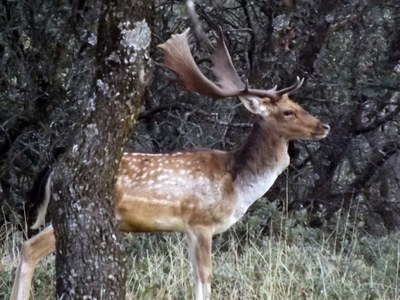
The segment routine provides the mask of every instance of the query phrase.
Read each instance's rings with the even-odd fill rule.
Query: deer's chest
[[[243,216],[251,205],[257,200],[264,196],[274,183],[279,175],[286,169],[290,161],[289,156],[285,156],[282,160],[277,163],[273,168],[269,168],[265,170],[265,172],[252,176],[250,175],[244,178],[239,178],[236,184],[237,189],[238,199],[234,215],[235,220],[239,220]]]

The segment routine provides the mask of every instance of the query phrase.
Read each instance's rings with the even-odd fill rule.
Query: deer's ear
[[[271,104],[271,100],[268,98],[260,98],[253,96],[240,96],[239,98],[246,108],[248,110],[252,113],[255,114],[263,115],[265,116],[269,114],[269,109],[268,109]]]

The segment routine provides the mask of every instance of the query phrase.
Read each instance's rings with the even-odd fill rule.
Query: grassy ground
[[[280,234],[270,238],[266,236],[258,236],[238,244],[238,238],[233,231],[225,235],[224,242],[217,242],[218,246],[213,252],[214,268],[212,284],[212,299],[373,299],[400,299],[399,277],[400,263],[400,233],[380,238],[362,237],[350,229],[333,231],[329,236],[316,230],[297,226],[292,228],[288,227]],[[193,283],[186,251],[186,242],[181,234],[166,234],[164,235],[151,235],[127,236],[127,246],[130,259],[127,287],[128,292],[127,299],[193,299]],[[22,238],[21,233],[14,233],[12,228],[3,227],[0,234],[3,242],[0,249],[0,299],[8,299],[17,262]],[[34,299],[54,299],[54,281],[53,276],[54,257],[49,257],[36,269],[34,287]]]

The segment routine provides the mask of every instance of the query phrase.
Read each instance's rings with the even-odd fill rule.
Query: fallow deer
[[[213,65],[212,70],[217,79],[216,84],[205,77],[196,64],[189,49],[188,38],[189,30],[180,34],[174,35],[167,41],[159,46],[164,53],[164,65],[175,73],[179,83],[188,90],[216,98],[238,96],[246,108],[257,117],[245,144],[234,151],[206,150],[196,150],[159,154],[137,153],[125,153],[121,161],[115,189],[115,215],[120,225],[121,230],[128,232],[184,232],[187,237],[191,262],[195,281],[195,299],[200,300],[210,298],[212,269],[211,248],[213,235],[223,232],[237,222],[245,213],[250,205],[265,194],[277,178],[289,166],[288,142],[295,139],[316,140],[326,137],[330,127],[309,114],[289,98],[289,94],[299,89],[304,82],[298,78],[294,85],[280,90],[274,88],[266,90],[251,89],[238,77],[220,31],[211,58]],[[20,300],[29,298],[32,277],[35,266],[43,257],[55,251],[55,241],[53,229],[51,225],[34,237],[24,242],[11,298]],[[36,224],[42,223],[48,201],[45,201]]]

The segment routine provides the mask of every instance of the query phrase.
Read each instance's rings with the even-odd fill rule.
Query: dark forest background
[[[255,232],[270,232],[273,217],[266,208],[272,203],[276,209],[296,219],[295,224],[329,230],[338,220],[338,216],[346,213],[346,221],[367,234],[382,235],[400,229],[400,6],[398,1],[327,0],[241,1],[198,1],[196,8],[204,30],[210,36],[220,26],[223,30],[238,73],[254,87],[263,88],[288,86],[298,76],[306,78],[306,85],[294,97],[303,107],[330,124],[332,130],[327,139],[316,142],[294,142],[290,148],[292,162],[288,172],[281,175],[264,200],[255,204],[245,218]],[[38,175],[70,146],[74,134],[73,125],[81,119],[83,108],[88,106],[91,79],[94,71],[96,36],[100,4],[96,1],[5,1],[0,4],[0,202],[1,209],[0,224],[16,224],[24,231],[32,220],[31,190]],[[232,149],[241,144],[252,123],[251,117],[236,99],[218,101],[183,91],[172,80],[172,75],[160,66],[160,52],[155,46],[191,25],[183,1],[155,1],[152,25],[152,56],[156,65],[153,82],[140,113],[138,122],[127,149],[136,151],[155,152],[197,148]],[[206,74],[210,68],[207,47],[193,39],[193,54]],[[234,228],[239,234],[243,225]]]

